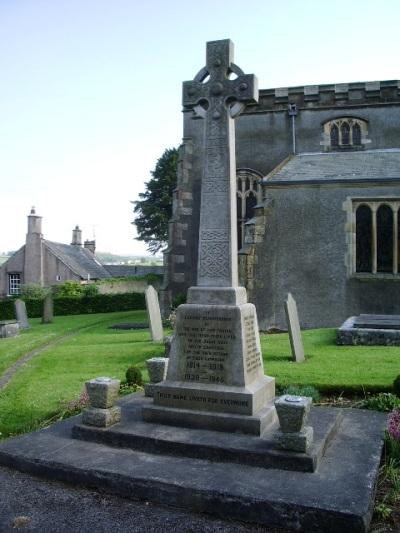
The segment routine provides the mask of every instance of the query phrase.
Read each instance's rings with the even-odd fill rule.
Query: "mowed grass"
[[[55,317],[54,323],[48,324],[42,324],[39,318],[33,319],[29,319],[30,330],[21,330],[20,335],[16,337],[5,338],[0,340],[0,375],[10,366],[25,354],[59,338],[79,328],[82,328],[100,322],[107,321],[110,314],[90,314],[86,315],[66,316]],[[125,317],[129,316],[129,312],[112,313],[114,321],[123,321]],[[142,320],[146,321],[147,319],[144,315]]]
[[[288,334],[261,335],[261,342],[265,369],[265,373],[275,377],[279,389],[292,384],[301,385],[314,385],[320,392],[349,393],[357,393],[383,391],[389,391],[396,376],[400,374],[400,346],[336,346],[336,329],[316,329],[302,332],[306,362],[298,363],[292,361],[290,344]]]
[[[61,341],[59,345],[51,347],[31,360],[19,370],[10,383],[0,394],[0,438],[29,431],[36,428],[62,413],[66,403],[77,399],[83,390],[85,381],[94,377],[105,375],[125,379],[126,368],[133,364],[139,365],[146,380],[145,362],[147,358],[164,355],[163,343],[151,343],[148,330],[114,330],[107,327],[118,322],[147,322],[146,311],[135,311],[121,313],[56,317],[53,325],[41,325],[39,320],[31,320],[32,328],[17,338],[11,339],[14,355],[10,356],[2,343],[0,357],[12,361],[38,345],[83,326],[90,326],[76,334]],[[308,330],[302,333],[305,347],[306,361],[299,364],[292,362],[288,334],[270,335],[261,335],[261,340],[266,374],[276,377],[277,386],[281,389],[291,384],[316,386],[321,392],[356,393],[390,390],[393,380],[400,371],[400,347],[344,347],[335,345],[335,330],[331,329]],[[6,361],[1,364],[6,368]]]
[[[19,370],[10,383],[0,394],[0,431],[3,437],[28,431],[37,427],[41,422],[49,419],[64,409],[65,403],[78,398],[83,390],[85,381],[98,376],[110,376],[124,380],[126,369],[133,364],[138,364],[146,378],[145,359],[162,355],[164,351],[163,343],[150,343],[149,330],[119,330],[109,329],[108,326],[120,321],[129,322],[147,322],[146,311],[134,311],[130,313],[121,313],[98,315],[103,318],[102,323],[94,325],[66,339],[60,344],[50,348],[41,354],[33,358]]]

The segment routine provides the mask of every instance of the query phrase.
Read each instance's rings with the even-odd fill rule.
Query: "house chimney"
[[[89,250],[91,253],[95,254],[96,247],[96,243],[95,240],[85,240],[84,244],[84,248]]]
[[[72,236],[72,240],[71,245],[82,246],[82,232],[79,227],[78,225],[73,229]]]
[[[41,235],[42,233],[42,217],[36,215],[35,207],[32,207],[31,210],[30,214],[28,216],[28,234],[37,234]]]
[[[42,243],[43,239],[42,232],[42,217],[36,215],[36,212],[33,206],[30,213],[28,216],[28,231],[26,237],[26,241],[24,253],[24,283],[34,283],[43,285],[43,248]]]

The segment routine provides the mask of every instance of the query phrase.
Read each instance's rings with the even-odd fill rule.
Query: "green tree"
[[[172,193],[176,186],[177,175],[178,151],[175,147],[171,149],[166,149],[162,156],[158,159],[155,169],[151,172],[152,178],[145,185],[146,189],[144,193],[139,194],[140,200],[133,202],[135,215],[137,215],[133,222],[136,227],[138,235],[137,239],[145,242],[148,246],[148,250],[153,254],[159,251],[168,242],[168,222],[172,215]]]

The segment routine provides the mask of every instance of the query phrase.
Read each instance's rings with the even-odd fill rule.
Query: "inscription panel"
[[[217,316],[205,313],[201,314],[189,312],[182,317],[183,321],[177,333],[182,357],[180,368],[180,379],[184,381],[212,384],[226,384],[228,380],[229,363],[233,342],[236,338],[234,330],[233,317],[227,316]]]
[[[255,319],[254,315],[250,315],[243,318],[244,327],[245,358],[246,371],[248,375],[257,374],[261,366],[262,368],[262,362],[260,346],[256,334],[255,327]]]

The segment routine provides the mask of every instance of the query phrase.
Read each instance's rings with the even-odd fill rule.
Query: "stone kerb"
[[[19,323],[16,321],[11,321],[5,320],[7,321],[0,321],[0,338],[4,338],[13,337],[19,335],[20,329]]]
[[[121,415],[121,411],[120,407],[114,405],[115,400],[117,399],[120,385],[120,380],[114,379],[107,377],[99,377],[86,382],[86,388],[89,398],[90,406],[82,412],[82,423],[88,425],[100,427],[107,427],[120,421]]]

